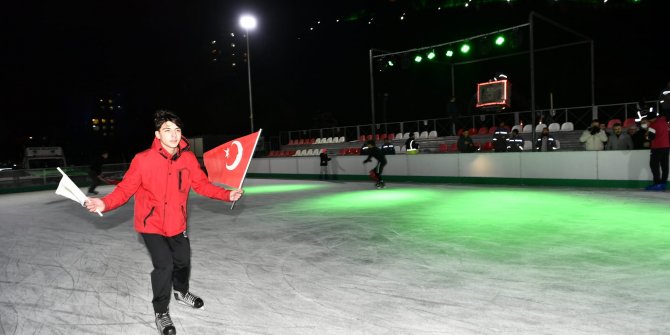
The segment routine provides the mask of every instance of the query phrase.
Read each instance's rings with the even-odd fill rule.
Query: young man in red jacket
[[[124,205],[134,194],[135,198],[134,213],[134,229],[141,234],[151,257],[154,269],[151,274],[153,297],[152,301],[158,330],[162,335],[176,334],[176,330],[171,320],[168,307],[173,287],[175,300],[194,308],[202,308],[204,304],[203,300],[189,291],[190,261],[191,254],[190,242],[186,233],[188,196],[191,188],[200,194],[215,199],[227,201],[236,201],[243,195],[243,190],[226,190],[210,183],[200,166],[194,154],[188,150],[188,143],[181,135],[182,122],[178,116],[168,111],[157,111],[154,116],[155,137],[151,148],[137,154],[132,161],[130,166],[123,179],[111,193],[103,198],[88,198],[85,204],[89,211],[109,211]]]

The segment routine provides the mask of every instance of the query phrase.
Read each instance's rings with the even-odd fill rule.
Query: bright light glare
[[[255,17],[251,15],[243,15],[242,17],[241,15],[239,22],[241,27],[245,29],[246,30],[251,30],[255,29],[257,25],[257,21]]]

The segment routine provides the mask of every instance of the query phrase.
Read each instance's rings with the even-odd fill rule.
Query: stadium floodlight
[[[445,54],[447,58],[448,57],[453,57],[454,53],[453,50],[449,49],[450,50],[447,50]]]
[[[495,44],[498,46],[502,46],[505,42],[505,37],[502,35],[498,35],[495,40]]]
[[[389,67],[392,67],[396,64],[391,60],[389,60],[388,59],[387,64]]]
[[[414,60],[416,63],[420,63],[423,59],[423,57],[419,55],[415,56]]]
[[[468,43],[464,43],[461,47],[460,49],[461,53],[466,54],[470,51],[470,45]]]
[[[433,60],[436,56],[435,52],[434,51],[430,51],[427,55],[427,57],[429,60]]]

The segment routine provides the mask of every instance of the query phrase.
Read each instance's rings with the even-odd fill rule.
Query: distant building
[[[91,131],[94,137],[103,139],[117,136],[118,121],[119,115],[124,107],[121,102],[121,94],[108,94],[98,98],[97,106],[92,110],[90,121]]]

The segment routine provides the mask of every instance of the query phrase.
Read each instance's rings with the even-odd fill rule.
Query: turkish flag
[[[237,189],[241,188],[243,182],[249,165],[262,130],[233,140],[219,146],[204,153],[203,157],[210,181],[224,184]]]

